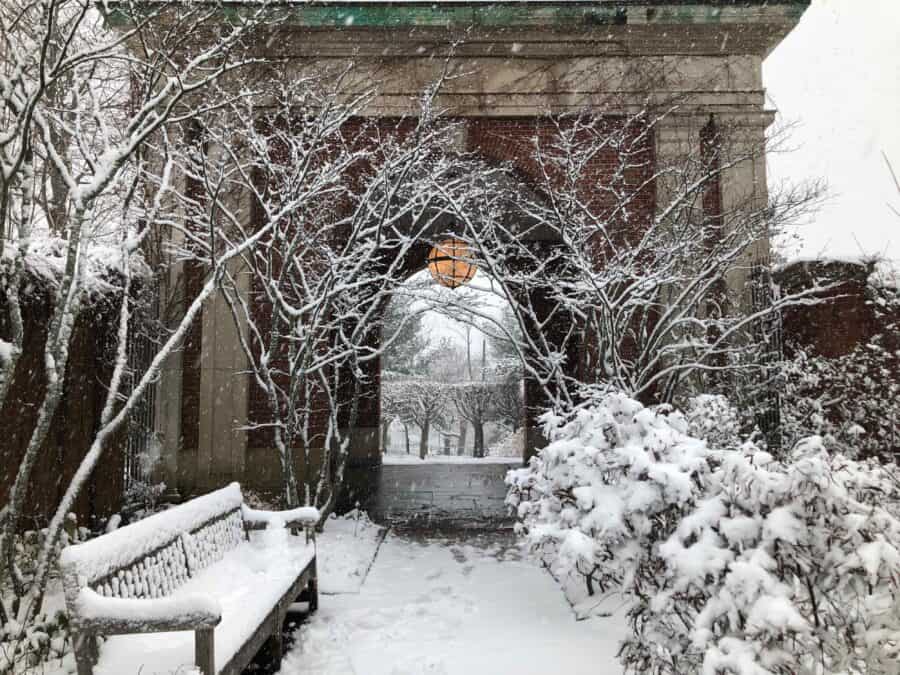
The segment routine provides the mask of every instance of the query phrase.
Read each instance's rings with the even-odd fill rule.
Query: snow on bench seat
[[[215,631],[215,663],[226,665],[242,645],[247,642],[271,610],[311,561],[315,553],[313,543],[306,544],[303,537],[289,537],[287,530],[253,532],[250,542],[239,546],[214,565],[202,571],[178,589],[172,597],[197,595],[217,600],[221,609],[221,621]],[[194,663],[194,637],[191,632],[174,632],[111,636],[103,645],[99,661],[93,670],[96,675],[166,675],[189,672]]]

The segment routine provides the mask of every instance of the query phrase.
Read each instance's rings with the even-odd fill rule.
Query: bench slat
[[[200,596],[135,600],[102,597],[89,588],[83,588],[78,597],[78,625],[81,630],[107,635],[112,635],[193,630],[203,627],[213,628],[221,622],[221,609],[216,602]]]

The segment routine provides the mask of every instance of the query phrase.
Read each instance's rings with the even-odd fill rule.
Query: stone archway
[[[700,4],[677,11],[658,11],[673,2],[619,3],[628,7],[534,3],[505,8],[467,3],[413,6],[400,3],[293,7],[269,38],[254,43],[258,56],[277,56],[284,78],[321,69],[355,68],[342,87],[359,94],[378,84],[359,115],[393,126],[420,113],[421,94],[441,79],[444,85],[434,103],[446,118],[461,123],[452,148],[515,167],[524,177],[534,176],[533,142],[554,132],[551,117],[584,111],[628,111],[642,108],[649,100],[680,100],[677,112],[660,121],[648,142],[653,165],[661,165],[699,142],[695,135],[712,114],[737,129],[741,143],[762,144],[772,117],[762,95],[762,60],[796,23],[804,8],[789,2],[749,2],[709,13]],[[277,484],[278,473],[269,444],[255,443],[241,427],[253,413],[253,390],[239,374],[247,368],[236,348],[238,332],[221,301],[206,307],[184,350],[174,358],[161,379],[158,416],[164,444],[162,477],[186,496],[206,491],[234,479],[263,494]],[[751,161],[721,175],[721,207],[727,211],[750,196],[766,203],[765,156],[761,153]],[[364,476],[379,469],[367,448],[377,449],[377,426],[355,425],[352,431],[352,471]],[[654,193],[666,195],[663,181],[645,192],[647,199],[633,205],[639,220],[655,214]],[[365,479],[350,490],[347,501],[366,498]],[[529,424],[529,450],[542,443],[536,424]],[[378,396],[366,404],[368,418],[377,420]],[[541,389],[526,382],[526,398],[538,401]],[[739,289],[746,279],[740,271],[728,283]],[[588,169],[602,171],[609,158],[600,157]]]
[[[348,372],[347,390],[360,383],[362,389],[355,426],[347,424],[346,435],[350,440],[342,504],[347,509],[359,504],[373,513],[386,516],[391,512],[403,519],[417,514],[440,520],[495,520],[506,516],[504,478],[510,468],[523,465],[545,442],[538,419],[546,408],[547,398],[544,387],[523,369],[524,400],[522,426],[524,432],[523,455],[516,461],[501,461],[457,466],[385,468],[381,452],[381,357],[361,363],[361,382]],[[434,244],[445,239],[465,236],[459,225],[449,220],[444,220],[408,248],[402,260],[391,259],[392,252],[385,251],[386,258],[399,264],[402,278],[406,278],[426,268],[428,254]],[[522,217],[512,205],[513,197],[527,191],[532,199],[538,198],[528,185],[527,178],[511,170],[498,175],[497,190],[510,196],[509,220]],[[532,255],[555,244],[554,234],[523,220],[520,228],[526,245]],[[538,314],[537,323],[541,325],[555,306],[546,290],[535,288],[526,290],[528,303]],[[567,326],[557,323],[540,332],[544,340],[571,348],[573,341],[564,339]],[[369,337],[373,349],[379,347],[380,329],[374,327]],[[576,367],[577,354],[566,360],[570,368]]]

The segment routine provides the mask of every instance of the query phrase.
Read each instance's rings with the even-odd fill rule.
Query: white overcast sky
[[[797,124],[790,138],[795,152],[769,157],[770,185],[783,180],[826,179],[831,196],[812,222],[800,229],[801,245],[788,252],[811,255],[855,256],[875,253],[900,261],[900,217],[891,211],[889,204],[900,210],[900,200],[881,154],[886,153],[900,174],[900,0],[814,0],[799,25],[764,63],[764,79],[771,107],[779,112],[779,120]]]

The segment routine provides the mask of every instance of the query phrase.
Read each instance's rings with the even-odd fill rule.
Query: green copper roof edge
[[[771,13],[780,9],[784,20],[798,20],[809,6],[810,0],[721,0],[715,3],[692,0],[596,2],[581,1],[571,2],[505,0],[436,2],[404,2],[339,0],[298,4],[286,2],[272,4],[273,11],[287,12],[286,21],[294,25],[315,28],[350,26],[357,28],[442,27],[478,26],[493,27],[582,27],[637,24],[707,24],[740,22],[741,18],[760,12]],[[222,9],[224,20],[232,19],[255,3],[227,2]],[[127,24],[127,16],[115,10],[106,16],[109,23],[115,25]]]

